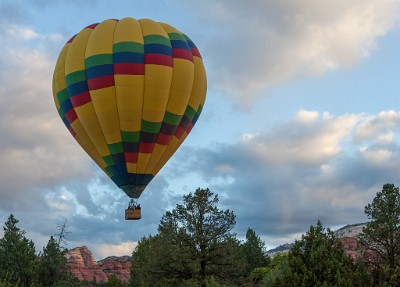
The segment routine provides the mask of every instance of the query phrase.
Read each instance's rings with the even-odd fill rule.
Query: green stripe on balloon
[[[111,166],[115,164],[114,161],[112,157],[112,155],[106,155],[108,156],[103,156],[102,159],[103,159],[107,166]]]
[[[143,132],[154,133],[158,133],[161,127],[162,122],[152,122],[144,120],[142,120],[141,127],[141,128]]]
[[[79,82],[86,81],[86,75],[85,70],[78,70],[80,71],[76,71],[67,75],[66,75],[65,79],[66,79],[67,86],[72,85]]]
[[[57,97],[59,104],[63,103],[65,100],[69,99],[69,94],[67,88],[64,88],[64,89],[57,93]]]
[[[113,64],[113,54],[97,54],[99,55],[94,55],[89,57],[85,59],[85,64],[86,68],[89,68],[101,65],[109,64]]]
[[[113,45],[113,51],[114,53],[125,52],[129,52],[144,53],[144,45],[140,43],[134,42],[120,42]]]
[[[113,154],[122,153],[123,151],[123,147],[122,142],[117,142],[119,143],[108,144],[109,149],[112,155]]]
[[[144,35],[144,40],[145,44],[162,44],[167,46],[172,47],[170,41],[170,39],[162,36],[160,35],[146,35],[145,37]]]
[[[136,143],[140,141],[140,131],[136,132],[121,131],[121,134],[123,142],[129,142]]]
[[[186,40],[184,36],[182,34],[178,33],[169,33],[168,35],[171,41],[172,40],[179,40],[187,42],[186,41]]]
[[[196,113],[196,109],[195,111],[191,106],[187,106],[187,108],[186,108],[184,116],[188,118],[190,120],[192,120]]]
[[[164,117],[163,121],[171,125],[173,125],[178,126],[181,120],[182,116],[183,115],[178,115],[171,113],[167,111],[164,116]]]

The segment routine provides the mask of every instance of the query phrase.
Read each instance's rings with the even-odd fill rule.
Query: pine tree
[[[34,280],[35,274],[35,270],[37,259],[35,253],[34,243],[26,238],[24,237],[25,231],[17,227],[18,220],[11,213],[4,227],[4,236],[0,240],[0,278],[3,279],[8,277],[10,282],[17,285],[18,281],[23,286],[30,286]]]
[[[133,255],[132,268],[137,270],[132,272],[132,282],[136,282],[144,286],[205,286],[212,276],[220,282],[226,282],[233,281],[244,273],[244,261],[241,257],[240,245],[234,234],[230,233],[235,224],[235,216],[233,212],[228,210],[220,210],[217,206],[219,196],[213,194],[209,189],[198,189],[193,193],[183,197],[183,204],[178,204],[175,209],[166,212],[160,222],[157,235],[141,240]]]
[[[365,278],[359,274],[356,266],[344,252],[341,243],[330,229],[325,229],[319,220],[316,226],[311,226],[308,232],[302,236],[301,240],[296,241],[289,252],[287,264],[288,268],[286,273],[281,278],[276,280],[277,286],[344,286],[369,286],[368,278],[363,281],[359,278]]]
[[[393,281],[394,276],[396,281],[400,283],[400,277],[397,275],[400,268],[400,190],[392,184],[384,184],[381,192],[378,192],[372,203],[365,206],[364,212],[371,221],[363,228],[363,232],[359,236],[359,244],[364,248],[363,256],[373,269],[376,278],[376,283],[380,283]]]
[[[266,267],[268,261],[265,252],[265,244],[255,232],[255,231],[248,227],[246,234],[246,242],[242,243],[241,248],[243,255],[246,260],[247,264],[247,272],[249,273],[256,268],[262,267]]]
[[[38,270],[37,274],[38,280],[43,286],[60,286],[62,283],[67,281],[69,277],[69,273],[67,269],[67,264],[66,260],[65,255],[66,250],[61,248],[56,240],[51,236],[47,244],[43,249],[43,252],[40,257],[40,261],[38,266]]]

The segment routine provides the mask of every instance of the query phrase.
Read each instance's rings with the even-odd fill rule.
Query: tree
[[[34,243],[26,238],[24,237],[25,231],[17,227],[18,220],[11,213],[4,227],[4,236],[0,240],[0,278],[3,279],[8,277],[9,282],[12,284],[17,284],[18,282],[23,286],[30,286],[34,279],[35,273],[36,259]]]
[[[363,229],[363,231],[359,236],[359,243],[363,250],[363,258],[371,265],[376,276],[377,284],[386,281],[390,281],[394,274],[397,274],[396,269],[400,267],[400,195],[399,188],[391,184],[384,184],[382,190],[376,196],[371,203],[365,206],[364,212],[370,221]]]
[[[126,286],[122,281],[118,279],[118,277],[115,274],[111,275],[108,279],[108,280],[104,285],[104,287],[122,287]]]
[[[175,209],[166,212],[161,219],[156,236],[142,239],[133,254],[132,266],[132,282],[139,282],[143,286],[205,286],[212,277],[221,282],[231,281],[241,276],[244,270],[244,262],[241,256],[239,243],[234,234],[230,233],[235,224],[235,216],[233,212],[228,210],[221,211],[216,205],[219,201],[218,196],[213,194],[209,189],[198,189],[193,193],[183,197],[183,204],[177,204]],[[151,272],[153,281],[148,280],[147,272]]]
[[[258,268],[252,271],[252,276],[259,280],[257,282],[262,282],[256,286],[280,286],[278,282],[283,282],[283,277],[284,279],[285,274],[289,274],[288,253],[276,253],[273,257],[268,263],[268,267]]]
[[[361,278],[365,278],[359,275],[356,267],[351,260],[342,249],[341,243],[330,229],[325,229],[319,220],[316,226],[311,226],[308,232],[302,236],[302,239],[295,242],[288,254],[287,263],[288,268],[281,278],[276,279],[276,286],[368,286],[368,282],[360,282]]]
[[[261,267],[266,267],[268,261],[265,252],[265,244],[255,232],[255,231],[248,227],[246,234],[246,242],[242,243],[241,248],[243,256],[246,260],[247,264],[247,272],[250,273],[253,269]]]
[[[39,262],[37,270],[37,280],[39,285],[46,286],[64,286],[62,285],[71,286],[72,274],[68,271],[67,262],[65,255],[67,251],[65,247],[66,243],[65,238],[68,233],[66,220],[64,223],[58,226],[59,232],[55,237],[51,236],[47,244],[43,249],[43,252],[39,256]]]
[[[67,269],[67,262],[65,257],[66,249],[62,249],[59,245],[57,240],[56,240],[51,236],[47,244],[43,249],[43,253],[40,255],[37,275],[39,283],[45,286],[60,286],[60,284],[67,281],[70,275]]]
[[[131,276],[131,286],[162,286],[162,275],[165,271],[160,271],[161,268],[159,260],[161,260],[163,249],[164,243],[161,239],[159,235],[154,236],[144,237],[138,242],[138,245],[133,253],[132,259]]]

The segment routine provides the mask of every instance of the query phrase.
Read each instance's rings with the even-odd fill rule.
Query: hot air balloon
[[[149,183],[179,147],[193,128],[202,110],[205,101],[207,85],[205,69],[200,53],[190,38],[170,25],[147,19],[125,18],[121,20],[111,19],[87,26],[67,42],[60,53],[53,75],[53,94],[56,107],[63,122],[75,139],[86,152],[117,186],[125,192],[132,200],[125,212],[125,219],[141,219],[141,213],[136,201]]]

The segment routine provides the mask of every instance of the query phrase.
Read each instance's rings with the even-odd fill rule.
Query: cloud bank
[[[256,97],[264,91],[298,77],[309,76],[317,76],[330,71],[351,66],[368,56],[377,46],[377,40],[397,25],[400,18],[400,2],[393,0],[358,0],[349,2],[345,0],[323,2],[315,0],[284,1],[262,0],[251,1],[234,0],[230,1],[214,1],[204,2],[196,8],[202,11],[202,20],[200,24],[208,34],[202,35],[207,39],[201,43],[209,60],[207,64],[212,70],[210,79],[215,79],[210,86],[218,88],[231,97],[240,105],[247,107],[252,105]],[[194,5],[192,0],[189,5]]]

